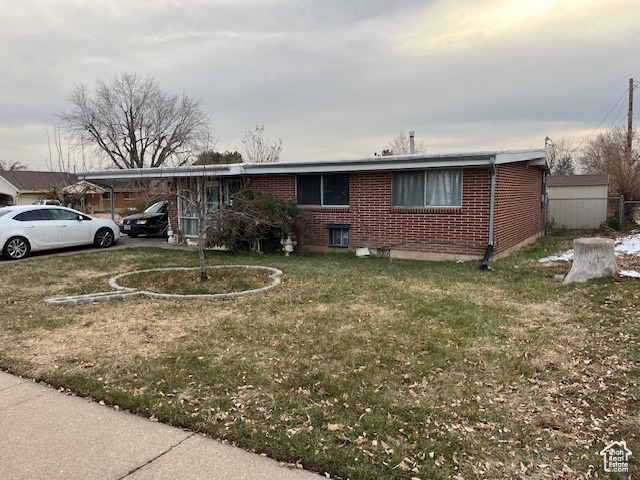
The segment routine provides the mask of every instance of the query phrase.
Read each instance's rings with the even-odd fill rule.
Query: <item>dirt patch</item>
[[[76,361],[81,369],[85,358],[91,358],[93,362],[103,360],[107,363],[131,359],[132,352],[143,358],[159,356],[168,346],[174,345],[178,342],[192,338],[213,325],[234,315],[232,308],[223,304],[205,310],[198,314],[193,314],[176,321],[172,313],[164,312],[161,302],[144,301],[136,303],[125,302],[119,307],[109,306],[108,315],[96,315],[95,311],[81,314],[73,325],[53,330],[30,331],[27,336],[13,340],[15,353],[35,365],[29,374],[36,375],[43,371],[53,369],[58,362]]]

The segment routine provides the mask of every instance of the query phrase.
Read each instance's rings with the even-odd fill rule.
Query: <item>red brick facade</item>
[[[489,220],[491,173],[489,168],[468,168],[463,169],[462,207],[393,207],[391,200],[392,173],[388,171],[378,172],[350,172],[350,205],[346,207],[307,207],[313,214],[313,247],[327,247],[329,243],[328,224],[350,224],[349,248],[367,247],[389,252],[397,256],[443,258],[481,258],[489,241]],[[497,178],[494,238],[494,255],[508,250],[536,237],[544,231],[544,205],[540,203],[542,190],[542,170],[520,162],[497,166]],[[273,192],[285,199],[296,199],[295,175],[262,175],[248,178],[248,186],[257,190]]]
[[[502,165],[498,167],[497,174],[497,185],[495,223],[495,240],[497,253],[502,252],[519,244],[525,240],[545,232],[545,206],[542,200],[542,172],[538,167],[528,166],[525,162]]]

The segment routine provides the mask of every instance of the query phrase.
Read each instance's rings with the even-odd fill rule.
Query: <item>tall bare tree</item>
[[[273,163],[279,161],[282,148],[282,140],[272,141],[264,138],[264,126],[256,126],[255,131],[247,131],[241,141],[240,149],[243,158],[246,162],[255,163]]]
[[[570,141],[564,137],[557,141],[548,140],[547,149],[547,157],[549,161],[551,174],[554,175],[573,175],[575,172],[573,161],[573,154],[574,150]]]
[[[98,79],[95,91],[92,95],[84,84],[77,85],[69,96],[70,110],[60,113],[61,125],[67,134],[79,144],[89,145],[109,160],[112,165],[121,169],[130,169],[162,166],[166,163],[175,166],[187,164],[192,157],[207,149],[210,136],[209,118],[201,106],[201,100],[184,94],[178,95],[163,91],[156,80],[148,76],[143,79],[135,73],[126,72],[115,77],[108,83]]]
[[[410,135],[404,130],[402,130],[390,140],[387,148],[382,150],[381,156],[396,155],[407,155],[411,153],[410,146]],[[427,153],[427,147],[422,140],[418,143],[414,144],[414,149],[415,153]]]
[[[597,173],[608,174],[610,191],[611,195],[624,195],[627,200],[640,200],[640,150],[638,146],[638,131],[633,132],[632,149],[629,156],[627,156],[627,129],[621,126],[617,126],[598,135],[584,145],[579,160],[579,164],[585,173]]]
[[[18,161],[9,161],[0,159],[0,171],[23,171],[27,169],[27,166]]]

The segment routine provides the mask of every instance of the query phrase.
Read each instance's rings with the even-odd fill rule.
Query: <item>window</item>
[[[343,206],[349,206],[349,174],[343,173],[338,173],[334,174],[299,175],[296,177],[297,201],[299,205]]]
[[[179,204],[180,208],[179,228],[183,235],[189,235],[198,236],[198,216],[196,208],[195,209],[196,198],[195,194],[190,190],[179,191]]]
[[[205,186],[204,194],[206,201],[206,213],[210,213],[215,211],[219,209],[219,189],[217,184],[210,184]]]
[[[50,220],[49,216],[46,209],[39,209],[37,210],[33,210],[24,212],[19,214],[14,217],[14,220],[23,221],[46,221]],[[9,212],[2,212],[5,213],[11,213]]]
[[[223,188],[223,197],[224,205],[228,206],[232,206],[234,196],[240,191],[242,190],[243,186],[242,178],[229,178],[224,180]]]
[[[178,194],[178,221],[179,229],[184,236],[199,236],[199,222],[200,218],[211,218],[211,216],[219,207],[219,197],[220,199],[219,185],[217,181],[204,181],[198,178],[192,179],[185,179],[181,182]]]
[[[133,194],[130,192],[125,191],[124,193],[123,191],[123,196],[124,200],[128,200],[126,201],[132,200],[134,199]]]
[[[327,226],[329,230],[329,247],[343,247],[345,248],[349,246],[349,224],[328,224]]]
[[[403,172],[394,172],[392,179],[392,206],[462,206],[462,170],[429,170],[427,171]]]
[[[75,212],[69,210],[57,209],[49,209],[49,212],[53,220],[63,220],[65,221],[78,220],[80,216]]]
[[[103,191],[102,198],[104,200],[110,200],[111,196],[110,191],[105,191],[104,193]]]

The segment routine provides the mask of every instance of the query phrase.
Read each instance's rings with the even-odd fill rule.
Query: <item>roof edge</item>
[[[246,175],[311,173],[395,170],[435,168],[451,168],[489,166],[493,159],[498,164],[525,162],[548,169],[546,154],[544,149],[489,151],[441,154],[420,154],[364,157],[358,158],[302,162],[247,163],[216,165],[197,165],[167,168],[163,167],[125,170],[119,169],[83,172],[77,173],[78,177],[83,180],[147,179],[192,177],[217,175],[221,176]]]

